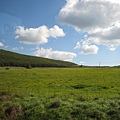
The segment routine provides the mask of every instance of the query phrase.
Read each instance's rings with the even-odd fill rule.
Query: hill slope
[[[25,67],[29,68],[30,67],[72,67],[77,66],[75,63],[63,61],[50,59],[39,57],[32,56],[20,54],[4,50],[0,50],[0,66],[12,66],[21,67]]]

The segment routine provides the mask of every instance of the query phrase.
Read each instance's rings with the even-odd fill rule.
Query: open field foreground
[[[3,68],[0,68],[0,120],[16,120],[14,119],[21,120],[120,120],[120,68],[38,68],[32,69],[18,68],[20,69],[14,68],[7,69]]]

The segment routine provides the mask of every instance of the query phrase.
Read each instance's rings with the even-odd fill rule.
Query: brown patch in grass
[[[11,120],[17,119],[15,118],[21,113],[21,109],[20,106],[16,105],[14,105],[10,107],[5,110],[5,113],[10,119]]]

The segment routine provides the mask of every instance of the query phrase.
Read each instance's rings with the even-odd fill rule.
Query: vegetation
[[[78,66],[74,63],[68,62],[57,60],[55,60],[44,58],[32,56],[24,55],[12,52],[3,50],[0,50],[0,65],[1,67],[5,66],[9,66],[24,67],[28,68],[37,67],[73,67]]]
[[[0,120],[120,120],[120,80],[119,82],[120,74],[120,68],[48,68],[43,68],[45,69],[39,68],[30,69],[20,68],[11,68],[7,69],[2,67],[0,70]]]

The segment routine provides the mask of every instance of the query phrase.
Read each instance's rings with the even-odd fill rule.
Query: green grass
[[[49,68],[44,68],[42,69],[20,69],[0,70],[0,90],[3,91],[9,91],[13,93],[26,94],[26,95],[31,94],[33,94],[37,96],[48,97],[55,95],[62,97],[66,96],[67,97],[76,97],[80,95],[84,95],[84,96],[89,98],[100,97],[104,98],[113,97],[117,97],[120,93],[120,69],[110,68],[93,69],[89,68],[81,68],[83,69],[75,68],[60,68],[62,69],[53,68],[47,69]]]
[[[20,120],[24,119],[33,120],[49,120],[47,119],[54,120],[80,120],[89,120],[87,119],[94,120],[115,120],[120,119],[120,69],[116,68],[48,68],[40,68],[30,69],[20,68],[18,69],[14,68],[10,68],[8,71],[4,68],[0,68],[0,95],[1,93],[0,102],[1,100],[0,106],[1,112],[0,117],[6,119],[10,118],[11,119],[16,119]],[[12,114],[14,109],[16,115]]]

